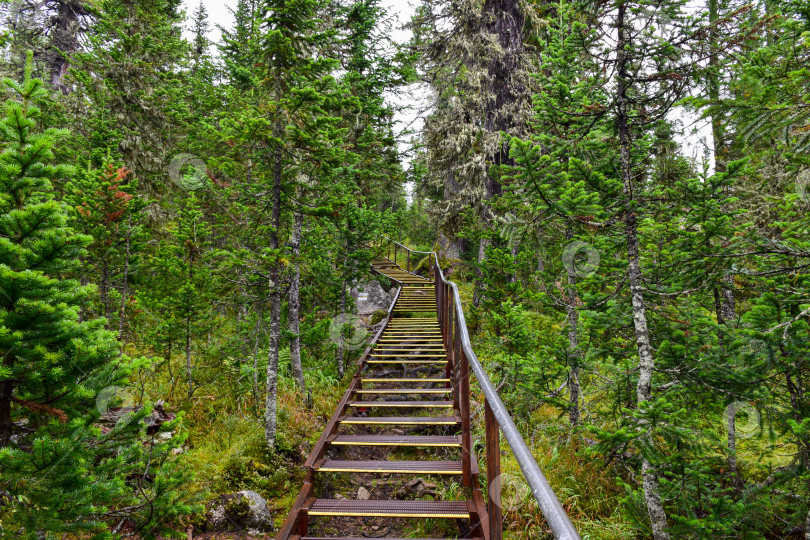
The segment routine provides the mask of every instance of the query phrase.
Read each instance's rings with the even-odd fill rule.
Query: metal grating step
[[[447,394],[452,392],[452,389],[448,388],[440,389],[399,388],[395,389],[362,389],[354,391],[359,394],[433,394]]]
[[[393,382],[438,383],[448,383],[452,382],[451,379],[445,378],[363,378],[360,382],[367,383],[388,383]]]
[[[359,408],[439,408],[450,408],[453,406],[453,402],[449,401],[389,401],[377,400],[375,401],[353,401],[349,403],[349,406]]]
[[[461,440],[460,436],[398,436],[381,435],[377,436],[371,435],[338,435],[329,443],[339,446],[388,446],[411,447],[461,447]]]
[[[301,537],[300,540],[367,540],[367,537]],[[386,538],[386,540],[444,540],[442,539],[418,539],[390,538]],[[479,540],[478,538],[474,540]]]
[[[321,466],[316,468],[319,472],[341,472],[364,473],[395,474],[424,474],[447,475],[460,475],[462,471],[462,461],[386,461],[364,460],[327,460]]]
[[[426,518],[469,519],[470,515],[467,502],[460,501],[358,501],[324,499],[315,499],[309,509],[308,514],[312,516],[342,516],[375,517]]]
[[[338,421],[344,424],[388,425],[459,425],[461,420],[456,417],[445,416],[439,417],[355,417],[347,416]]]

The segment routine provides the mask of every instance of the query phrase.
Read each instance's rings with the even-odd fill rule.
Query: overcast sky
[[[705,150],[705,145],[710,135],[708,122],[698,120],[692,115],[686,114],[681,110],[672,115],[673,119],[680,120],[683,125],[683,131],[677,138],[683,146],[682,150],[685,155],[699,161]],[[393,95],[388,98],[398,106],[410,105],[412,109],[396,116],[399,123],[398,131],[406,128],[419,131],[423,123],[417,111],[425,106],[426,98],[426,89],[416,87],[408,93],[402,94],[395,99]],[[222,35],[216,25],[220,25],[228,28],[233,25],[234,20],[229,8],[235,9],[238,0],[204,0],[213,29],[210,39],[217,43]],[[409,32],[401,29],[402,25],[409,20],[414,12],[414,5],[417,0],[383,0],[382,4],[390,10],[391,14],[396,16],[399,22],[395,24],[393,38],[401,43],[409,38]],[[189,19],[201,0],[184,0]],[[405,151],[409,145],[403,144],[399,150]],[[698,133],[694,134],[693,129],[697,129]]]
[[[411,106],[411,110],[397,114],[396,119],[399,123],[397,131],[421,129],[422,121],[417,112],[420,108],[424,108],[425,94],[425,89],[414,88],[409,92],[403,93],[398,96],[389,96],[390,101],[394,104],[400,106]],[[209,14],[209,18],[212,28],[210,39],[217,44],[221,38],[221,33],[217,25],[229,28],[234,24],[234,17],[230,10],[236,8],[237,0],[203,0]],[[405,22],[409,21],[415,10],[415,0],[383,0],[382,5],[399,20],[394,25],[393,38],[399,42],[407,41],[411,33],[401,28]],[[200,0],[183,0],[189,19],[187,26],[191,26],[190,17],[199,5]],[[410,146],[403,140],[400,148],[400,152],[406,152]]]
[[[237,0],[202,0],[208,11],[212,26],[219,25],[223,26],[227,28],[233,24],[234,20],[229,8],[235,9],[237,4]],[[392,14],[396,14],[401,21],[408,21],[414,10],[411,0],[383,0],[382,5],[388,8]],[[189,18],[200,2],[200,0],[184,0],[184,4],[186,8]],[[394,33],[394,38],[401,42],[408,38],[408,33],[398,28]],[[212,40],[216,42],[220,39],[220,33],[217,28],[211,37]]]

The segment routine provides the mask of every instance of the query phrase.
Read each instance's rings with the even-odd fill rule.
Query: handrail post
[[[409,249],[407,252],[407,270],[410,274],[411,269],[410,258],[411,253]]]
[[[460,412],[462,423],[462,473],[463,485],[466,487],[472,487],[471,467],[472,461],[471,436],[470,424],[471,422],[470,399],[469,362],[466,353],[462,350],[460,356],[460,368],[458,372],[458,380],[460,399]]]
[[[453,352],[454,367],[453,375],[453,394],[454,408],[460,410],[461,404],[460,406],[459,388],[457,374],[459,369],[460,359],[459,355],[461,351],[460,329],[457,323],[459,318],[456,314],[456,323],[454,326],[454,333],[451,337],[451,341]]]
[[[499,478],[501,474],[500,435],[498,424],[488,400],[485,399],[486,456],[487,464],[486,469],[488,493],[488,511],[490,526],[490,540],[503,540],[503,513],[501,503],[501,499],[503,487],[503,481]],[[497,501],[493,496],[493,486],[496,486],[502,492],[497,494]]]

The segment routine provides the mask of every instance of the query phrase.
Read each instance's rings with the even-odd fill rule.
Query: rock
[[[392,288],[391,288],[388,294],[393,299],[397,292],[398,291],[398,287],[394,287]]]
[[[435,492],[436,484],[428,484],[421,478],[417,478],[400,487],[394,495],[395,498],[400,499],[405,499],[414,494],[416,497],[431,496],[435,498],[438,494]]]
[[[392,298],[385,292],[379,282],[375,281],[362,282],[350,290],[351,295],[355,300],[357,306],[358,314],[363,315],[370,315],[381,310],[387,310],[392,302]]]
[[[357,500],[365,501],[370,500],[370,492],[366,488],[361,486],[358,490],[357,496]]]
[[[236,493],[222,495],[208,504],[206,511],[205,532],[243,532],[247,531],[251,534],[259,534],[265,532],[271,532],[273,528],[273,518],[268,508],[266,500],[256,492],[248,490],[244,490]]]

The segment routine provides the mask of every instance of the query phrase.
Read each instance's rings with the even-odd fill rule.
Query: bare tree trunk
[[[265,438],[268,446],[272,448],[275,444],[277,425],[277,394],[280,334],[281,296],[279,262],[273,261],[271,265],[269,284],[270,320],[268,334],[268,359],[266,385],[265,408]],[[280,243],[281,189],[282,171],[282,157],[281,148],[275,150],[274,163],[274,175],[273,202],[270,244],[271,250],[278,250]],[[277,125],[275,130],[281,133],[281,126]]]
[[[54,18],[54,24],[52,34],[52,48],[49,52],[49,58],[51,81],[52,88],[67,93],[68,89],[64,83],[64,78],[70,66],[69,57],[79,49],[80,16],[87,15],[83,0],[58,0],[57,12]]]
[[[569,420],[572,427],[577,426],[580,422],[580,410],[579,406],[580,390],[579,377],[581,354],[578,338],[578,296],[576,290],[576,277],[575,270],[571,265],[567,265],[567,275],[568,281],[566,306],[568,322],[568,330],[569,346],[571,353],[571,364],[569,370],[568,384],[569,390]],[[566,232],[566,238],[570,242],[574,236],[570,226]]]
[[[338,340],[338,348],[336,358],[339,376],[341,379],[344,375],[345,367],[344,355],[345,357],[344,342],[343,338]],[[346,311],[346,305],[347,295],[346,291],[347,285],[345,276],[341,283],[341,288],[340,315],[342,316]]]
[[[486,238],[481,238],[479,244],[479,249],[478,260],[479,268],[476,269],[477,279],[476,279],[473,297],[473,306],[478,307],[483,297],[483,269],[479,267],[484,264],[486,260],[486,250],[490,243],[490,239]]]
[[[177,382],[172,369],[171,362],[173,346],[173,341],[168,341],[167,348],[164,357],[166,361],[168,373],[169,373],[171,385],[169,395],[169,401],[173,400],[173,396]]]
[[[307,393],[302,367],[300,343],[300,262],[300,246],[304,219],[304,215],[296,212],[291,244],[294,262],[294,266],[289,295],[289,330],[292,336],[290,347],[291,365],[292,373],[304,397]]]
[[[253,352],[253,366],[252,389],[254,400],[254,407],[258,417],[258,408],[260,399],[260,395],[258,379],[258,355],[261,333],[261,326],[263,314],[262,308],[260,307],[257,315],[257,319],[254,337]]]
[[[628,276],[632,305],[633,318],[639,361],[639,379],[637,385],[637,401],[639,407],[651,400],[654,359],[651,348],[641,274],[637,218],[636,209],[633,203],[633,174],[631,158],[632,137],[629,122],[629,100],[628,95],[629,81],[627,48],[630,46],[627,28],[628,23],[625,18],[627,7],[626,3],[619,3],[617,18],[618,39],[616,48],[618,73],[617,102],[617,125],[621,149],[620,158],[621,172],[625,202],[625,236],[628,254]],[[658,475],[647,457],[642,457],[642,481],[647,509],[650,518],[654,540],[669,540],[667,517],[660,494]],[[651,446],[654,442],[650,428],[645,421],[642,426],[647,430],[642,443]]]
[[[461,256],[460,243],[458,239],[447,236],[440,225],[438,235],[438,246],[437,253],[439,257],[448,260],[448,262],[460,260]],[[450,201],[455,198],[460,189],[459,185],[455,178],[455,171],[451,168],[447,173],[443,198],[446,201]]]

